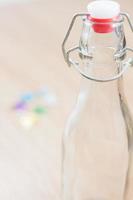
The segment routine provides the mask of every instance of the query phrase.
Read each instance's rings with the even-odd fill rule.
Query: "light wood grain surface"
[[[61,149],[61,137],[67,117],[71,110],[75,102],[76,95],[78,91],[80,81],[80,77],[70,69],[68,69],[63,59],[61,51],[61,44],[71,18],[75,12],[85,11],[88,0],[81,1],[79,0],[57,0],[55,1],[41,0],[26,3],[12,4],[0,7],[0,199],[5,200],[54,200],[59,199],[60,189]],[[26,91],[32,90],[47,85],[55,91],[58,97],[58,106],[52,109],[44,119],[29,131],[24,130],[17,122],[16,118],[10,108],[17,97]],[[133,83],[133,69],[130,69],[125,78],[125,89],[131,111],[133,111],[133,107],[132,103],[133,97],[132,87]],[[133,4],[132,0],[123,1],[119,0],[122,6],[122,11],[129,11],[133,20]],[[133,48],[133,35],[126,23],[126,33],[128,44]],[[132,189],[133,183],[130,182],[127,200],[132,200],[133,196]]]

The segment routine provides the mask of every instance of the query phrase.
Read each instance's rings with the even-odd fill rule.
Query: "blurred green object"
[[[37,114],[42,115],[43,114],[47,114],[48,111],[47,108],[46,108],[42,106],[37,106],[32,110]]]

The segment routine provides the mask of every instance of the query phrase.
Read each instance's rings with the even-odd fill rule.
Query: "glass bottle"
[[[63,136],[63,200],[123,200],[125,191],[128,167],[128,144],[127,131],[129,131],[129,123],[128,119],[131,117],[127,106],[123,91],[123,81],[122,74],[124,73],[124,69],[132,63],[126,60],[126,42],[123,25],[123,19],[120,13],[119,6],[117,3],[110,1],[99,1],[103,3],[99,6],[98,0],[88,6],[89,14],[83,17],[83,26],[78,50],[79,54],[78,58],[80,65],[68,58],[71,65],[72,63],[81,74],[81,85],[75,106],[68,119]]]

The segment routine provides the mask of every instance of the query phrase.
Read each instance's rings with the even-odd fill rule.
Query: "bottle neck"
[[[86,19],[83,23],[83,30],[81,35],[80,44],[79,42],[80,50],[81,64],[79,66],[85,74],[88,74],[88,77],[93,77],[96,79],[109,79],[117,75],[119,69],[120,71],[123,61],[124,57],[121,57],[116,60],[115,55],[126,46],[124,31],[123,28],[123,24],[119,24],[115,25],[115,30],[111,33],[105,34],[101,34],[95,33],[92,26]],[[90,107],[95,101],[97,109],[103,108],[113,104],[113,107],[120,105],[119,97],[118,84],[118,80],[107,82],[98,82],[92,81],[86,78],[82,77],[80,91],[78,97],[78,103],[79,107],[86,106]]]

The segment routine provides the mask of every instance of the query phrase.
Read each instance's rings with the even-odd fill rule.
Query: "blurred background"
[[[75,102],[80,83],[80,76],[72,70],[68,68],[64,61],[61,50],[61,44],[68,27],[70,21],[74,13],[86,11],[86,7],[89,2],[88,0],[66,0],[58,0],[54,1],[44,0],[0,0],[0,198],[3,200],[53,200],[59,199],[60,189],[61,149],[61,138],[64,128],[66,120]],[[133,80],[132,75],[133,71],[130,68],[130,72],[125,75],[125,89],[131,111],[133,111],[133,104],[132,106],[133,94],[132,90]],[[133,4],[132,0],[119,0],[123,11],[130,13],[133,20]],[[126,23],[125,28],[128,46],[133,46],[133,35]],[[74,33],[73,38],[77,37],[77,33]],[[26,98],[26,104],[22,103]]]

